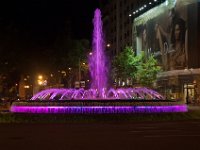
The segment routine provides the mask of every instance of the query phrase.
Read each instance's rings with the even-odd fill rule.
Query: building
[[[17,98],[24,100],[30,99],[31,98],[33,94],[33,90],[32,81],[29,75],[21,75],[18,87],[18,96]],[[17,84],[16,85],[17,87]]]
[[[127,45],[132,45],[136,53],[139,54],[143,51],[147,57],[153,54],[164,71],[158,75],[156,86],[159,91],[168,98],[180,99],[186,102],[197,102],[200,97],[200,59],[198,58],[199,54],[200,40],[200,29],[198,28],[200,21],[200,4],[198,0],[144,0],[146,1],[138,0],[111,0],[109,4],[104,9],[104,27],[106,31],[107,41],[111,44],[110,48],[113,56],[117,54]]]
[[[117,54],[127,45],[132,45],[132,20],[129,16],[129,12],[134,9],[134,4],[135,0],[110,0],[107,4],[103,9],[103,16],[104,30],[107,44],[110,44],[109,50],[112,56]]]

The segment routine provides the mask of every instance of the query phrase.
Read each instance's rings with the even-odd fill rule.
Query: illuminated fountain
[[[102,98],[105,98],[106,96],[104,91],[107,87],[107,73],[108,71],[106,65],[106,58],[104,53],[105,47],[104,39],[102,29],[101,13],[99,9],[98,8],[95,12],[95,15],[93,21],[94,26],[93,35],[93,41],[92,46],[93,54],[90,58],[89,63],[91,75],[92,81],[91,89],[97,89],[98,93],[99,92],[98,96]]]
[[[110,99],[114,100],[119,99],[150,99],[163,100],[164,98],[158,93],[157,92],[150,89],[144,88],[134,88],[122,89],[124,88],[116,89],[107,89],[107,78],[108,70],[106,64],[106,57],[104,53],[105,47],[105,46],[102,29],[101,13],[99,9],[95,10],[95,15],[93,21],[94,26],[93,35],[93,41],[92,45],[93,49],[92,56],[90,56],[89,60],[89,64],[91,76],[92,80],[91,89],[87,90],[81,89],[49,89],[42,91],[37,94],[33,96],[31,100],[68,100],[75,99],[79,100],[88,99],[99,99],[103,100]]]
[[[92,80],[91,89],[86,90],[82,89],[48,89],[40,92],[33,96],[30,101],[22,102],[14,102],[11,108],[11,112],[20,113],[55,113],[86,114],[90,113],[91,114],[95,113],[99,114],[104,113],[147,113],[170,112],[183,112],[187,111],[186,105],[180,104],[176,102],[170,102],[164,99],[162,95],[157,92],[147,88],[131,88],[109,89],[107,87],[107,78],[108,70],[106,66],[106,57],[104,53],[105,46],[102,29],[101,13],[99,9],[96,9],[95,14],[93,21],[94,26],[93,37],[93,51],[92,55],[89,60],[89,64],[91,75]]]

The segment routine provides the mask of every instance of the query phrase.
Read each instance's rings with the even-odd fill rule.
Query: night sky
[[[61,0],[52,1],[46,0],[19,0],[15,1],[11,0],[7,0],[0,3],[0,25],[2,34],[5,34],[8,32],[11,32],[17,36],[18,40],[27,43],[41,44],[42,45],[47,46],[60,34],[67,31],[71,31],[71,37],[77,39],[86,38],[91,40],[92,26],[92,21],[93,15],[95,8],[99,7],[99,0]],[[5,40],[5,36],[4,38],[3,35],[0,38]]]
[[[66,38],[68,35],[72,40],[88,39],[91,44],[92,38],[92,34],[93,26],[92,21],[94,14],[94,10],[102,5],[102,2],[108,0],[58,0],[54,1],[48,0],[5,0],[0,2],[0,65],[0,69],[3,70],[2,68],[8,68],[8,72],[12,68],[18,68],[24,70],[33,70],[33,68],[47,68],[46,66],[41,66],[51,61],[46,59],[49,55],[53,58],[56,52],[61,44]],[[65,48],[66,52],[71,50]]]

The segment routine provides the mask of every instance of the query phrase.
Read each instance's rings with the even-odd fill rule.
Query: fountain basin
[[[28,100],[30,101],[13,102],[12,107],[11,105],[10,111],[14,113],[28,113],[49,114],[121,114],[142,113],[165,113],[184,112],[188,112],[187,105],[186,105],[179,102],[166,100],[114,100],[116,101],[110,100],[70,100],[54,101],[56,100],[48,101],[32,101]]]
[[[104,37],[102,27],[103,24],[101,20],[101,11],[98,9],[96,9],[93,21],[94,25],[93,35],[92,50],[92,54],[89,59],[89,65],[91,76],[91,88],[87,90],[81,89],[48,89],[41,91],[33,96],[30,101],[25,101],[13,102],[11,106],[10,111],[14,113],[35,113],[46,114],[50,113],[57,114],[57,113],[62,114],[116,114],[139,113],[159,113],[182,112],[187,112],[187,105],[175,101],[171,101],[165,100],[165,98],[157,92],[153,90],[146,88],[142,87],[134,88],[127,88],[107,89],[108,73],[108,61],[105,55],[105,43],[103,37]]]

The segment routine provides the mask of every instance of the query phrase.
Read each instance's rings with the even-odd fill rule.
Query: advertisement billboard
[[[138,51],[143,51],[147,57],[150,55],[154,55],[157,60],[159,64],[165,71],[172,70],[178,70],[188,68],[188,29],[189,27],[192,28],[192,26],[188,26],[189,5],[191,5],[192,0],[189,2],[185,0],[179,0],[173,1],[173,6],[168,7],[167,1],[161,5],[151,10],[144,13],[147,13],[140,17],[140,25],[135,21],[136,27],[135,25],[137,39],[136,42]],[[149,17],[153,15],[155,17]]]

